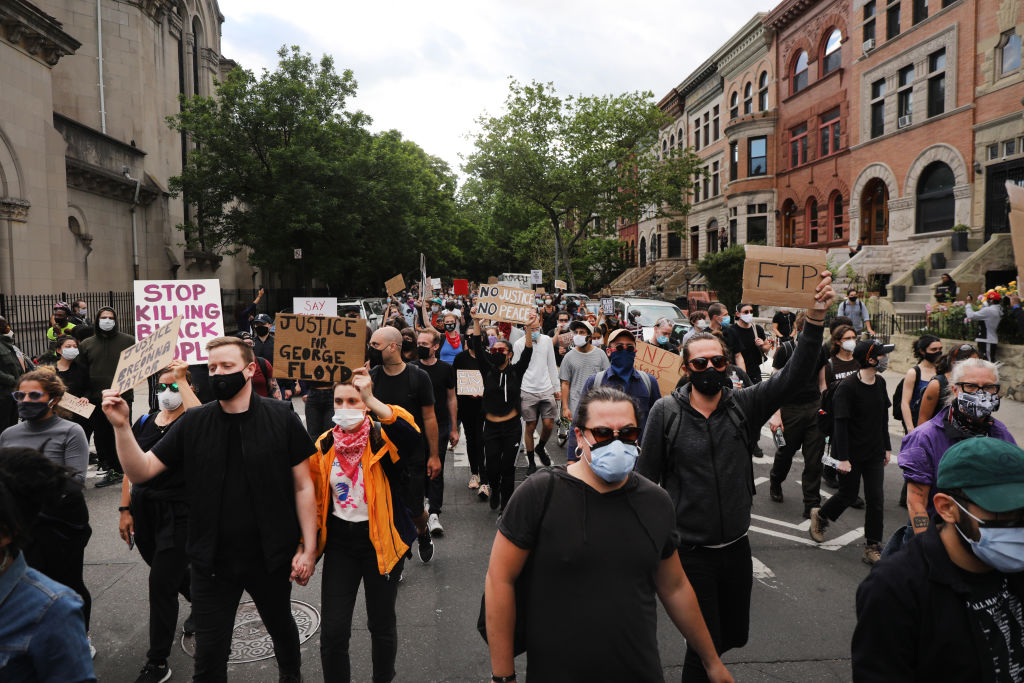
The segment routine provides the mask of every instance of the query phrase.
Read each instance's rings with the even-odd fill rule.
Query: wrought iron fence
[[[44,353],[48,348],[47,332],[55,303],[62,301],[71,305],[78,300],[84,300],[87,304],[91,325],[93,317],[101,307],[112,307],[116,313],[120,329],[129,334],[134,334],[133,292],[107,292],[62,292],[58,294],[10,295],[0,293],[0,315],[7,319],[15,334],[15,343],[25,353],[34,358]]]

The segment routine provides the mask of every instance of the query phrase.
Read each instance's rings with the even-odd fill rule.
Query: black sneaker
[[[281,672],[279,675],[279,683],[303,683],[303,678],[300,672],[290,673]]]
[[[856,500],[849,506],[855,509],[865,509],[865,502],[861,496],[857,496]]]
[[[781,484],[771,482],[769,492],[771,501],[782,503],[784,499],[783,493],[781,488]]]
[[[183,631],[184,635],[189,636],[195,635],[196,631],[195,623],[193,614],[190,612],[183,624]]]
[[[527,474],[528,476],[536,472],[537,470],[537,466],[535,462],[532,461],[528,463],[527,470]]]
[[[418,540],[417,549],[420,560],[424,563],[429,563],[434,555],[434,546],[431,535],[428,530],[428,532],[418,536]]]
[[[95,484],[95,488],[101,488],[113,485],[120,485],[124,475],[113,470],[109,470],[100,481]]]
[[[171,678],[172,672],[166,663],[159,665],[151,663],[147,663],[134,683],[163,683]]]
[[[547,467],[551,465],[551,461],[550,457],[546,452],[544,443],[537,443],[535,450],[536,455],[540,460],[543,466]]]
[[[488,500],[489,504],[491,510],[495,510],[499,508],[500,502],[500,493],[497,491],[493,491]]]

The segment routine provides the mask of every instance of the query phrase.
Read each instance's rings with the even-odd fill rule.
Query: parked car
[[[384,313],[385,300],[380,298],[356,298],[338,300],[338,316],[346,316],[353,310],[357,312],[359,317],[365,319],[371,331],[376,331],[381,324]]]
[[[654,336],[654,324],[660,318],[666,318],[672,321],[674,326],[673,337],[680,339],[691,327],[690,323],[679,307],[669,302],[652,299],[628,298],[614,298],[614,309],[619,319],[629,324],[632,319],[643,329],[643,341],[651,341]]]

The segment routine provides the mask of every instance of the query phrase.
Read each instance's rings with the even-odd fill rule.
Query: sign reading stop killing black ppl
[[[330,383],[347,381],[351,376],[352,370],[364,364],[367,329],[365,321],[358,318],[315,316],[279,313],[275,319],[275,346],[273,367],[275,376]]]
[[[206,344],[213,339],[224,336],[220,282],[215,279],[203,280],[138,280],[134,282],[135,333],[138,340],[142,341],[175,317],[182,318],[174,358],[190,364],[202,364],[207,362]]]

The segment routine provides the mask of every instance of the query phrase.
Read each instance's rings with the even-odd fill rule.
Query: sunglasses
[[[1010,519],[982,520],[971,513],[958,501],[954,497],[954,501],[961,510],[978,523],[979,528],[999,529],[1000,528],[1017,528],[1024,527],[1024,513],[1018,513],[1015,517]]]
[[[176,383],[167,384],[163,383],[158,383],[158,388],[160,392],[168,389],[175,393],[179,392],[179,385]]]
[[[616,351],[635,351],[636,348],[634,344],[627,344],[623,343],[621,344],[616,344],[610,347],[611,350]]]
[[[492,347],[491,352],[494,353],[505,355],[510,355],[510,351],[504,348],[496,348]]]
[[[608,427],[598,426],[599,427],[585,428],[589,431],[597,438],[597,443],[593,446],[596,447],[617,439],[625,443],[635,444],[640,435],[640,428],[636,426],[628,426],[622,427],[616,430]]]
[[[25,392],[18,390],[20,391],[15,391],[11,394],[15,401],[22,401],[27,398],[32,401],[41,401],[45,395],[43,392],[35,390],[29,392]]]
[[[693,370],[699,372],[706,370],[709,364],[717,370],[724,370],[728,365],[728,359],[723,355],[717,355],[710,358],[700,357],[690,359],[687,364]]]
[[[1001,386],[1000,384],[989,384],[981,385],[969,382],[959,382],[955,384],[960,387],[965,393],[972,394],[976,393],[980,390],[983,390],[987,393],[994,395],[999,393]]]

